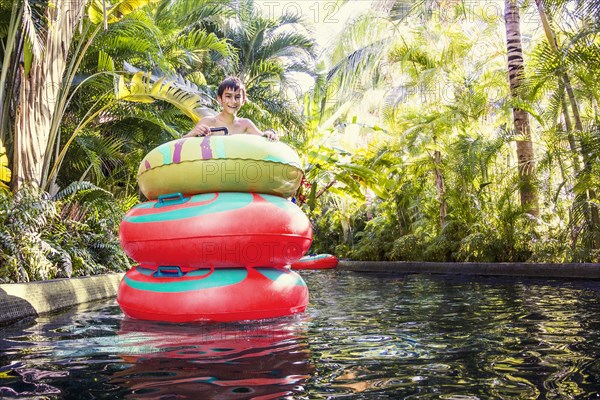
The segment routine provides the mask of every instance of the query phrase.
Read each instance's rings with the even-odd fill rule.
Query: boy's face
[[[240,89],[236,90],[230,88],[226,88],[221,96],[217,97],[217,100],[222,107],[224,112],[236,114],[245,102],[245,96],[244,91]]]

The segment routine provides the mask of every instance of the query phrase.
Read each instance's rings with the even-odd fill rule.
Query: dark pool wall
[[[349,261],[341,260],[338,269],[350,271],[407,274],[421,273],[428,274],[445,274],[468,275],[497,276],[531,277],[544,278],[587,279],[600,279],[600,264],[590,263],[477,263],[430,262],[413,262],[395,261],[383,262],[361,261]]]

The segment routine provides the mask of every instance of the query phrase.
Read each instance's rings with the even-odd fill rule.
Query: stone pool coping
[[[339,260],[338,269],[346,271],[373,273],[412,274],[451,274],[497,276],[513,276],[518,277],[541,278],[584,279],[596,280],[600,279],[600,264],[592,263],[569,263],[565,264],[553,263],[472,263],[430,262],[380,261],[381,262]]]
[[[38,282],[7,284],[0,284],[0,326],[8,325],[28,317],[35,317],[43,314],[57,311],[69,307],[88,302],[116,296],[119,283],[124,274],[120,273],[64,279],[58,279]]]

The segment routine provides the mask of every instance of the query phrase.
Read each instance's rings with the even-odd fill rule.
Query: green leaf
[[[102,50],[100,50],[98,56],[98,70],[101,71],[107,71],[114,72],[115,70],[114,61],[112,57],[108,54]]]
[[[152,103],[157,100],[165,101],[173,105],[190,118],[194,123],[199,122],[200,118],[194,110],[203,106],[201,97],[195,94],[191,94],[172,85],[173,83],[162,78],[152,84],[150,80],[150,73],[138,72],[132,77],[129,87],[125,82],[125,78],[120,75],[115,90],[117,99],[133,102]]]
[[[377,176],[376,172],[369,168],[361,165],[349,163],[347,164],[342,164],[338,165],[343,169],[346,170],[352,174],[360,177],[366,180],[370,180]]]
[[[124,99],[131,95],[131,94],[125,83],[125,78],[121,75],[120,74],[117,84],[115,88],[115,95],[116,99],[121,100],[119,99]]]
[[[144,72],[137,72],[132,78],[130,86],[130,94],[127,99],[128,101],[146,103],[153,103],[154,99],[152,97],[145,95],[148,91],[152,92],[153,87],[148,84],[150,83],[144,81]],[[158,93],[158,89],[156,92]]]
[[[107,23],[111,24],[117,22],[127,15],[151,3],[160,1],[158,0],[123,0],[112,5],[106,1],[106,11]],[[103,0],[93,0],[88,9],[88,14],[92,23],[97,24],[104,22],[104,7]]]
[[[335,175],[335,179],[340,182],[346,185],[347,190],[349,190],[353,196],[360,199],[364,199],[364,195],[362,194],[360,186],[356,180],[351,176],[345,172]]]
[[[5,147],[0,140],[0,189],[8,189],[8,184],[11,179],[11,171],[8,167],[8,159]]]
[[[32,47],[29,41],[27,39],[25,42],[23,53],[23,58],[24,74],[25,76],[29,76],[29,71],[31,70],[31,66],[33,61],[33,51]]]

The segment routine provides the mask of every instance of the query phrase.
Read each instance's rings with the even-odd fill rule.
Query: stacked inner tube
[[[251,135],[212,136],[184,138],[159,145],[142,160],[138,173],[139,190],[150,200],[134,207],[124,216],[119,233],[124,252],[140,264],[128,271],[120,284],[117,299],[124,313],[131,318],[174,322],[251,320],[284,316],[304,311],[308,302],[308,290],[301,276],[285,267],[300,260],[308,250],[312,241],[312,230],[308,218],[295,204],[286,199],[298,189],[302,176],[299,157],[296,152],[282,142],[271,142],[264,138]]]
[[[337,257],[333,255],[329,254],[311,254],[303,257],[296,262],[292,263],[290,267],[293,270],[303,270],[328,269],[332,269],[337,267],[339,261]]]

